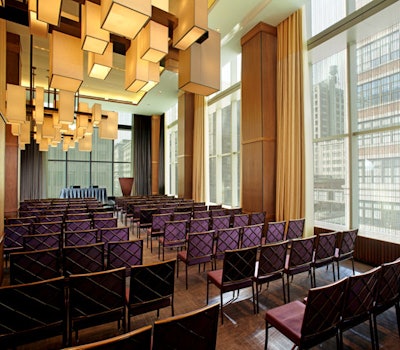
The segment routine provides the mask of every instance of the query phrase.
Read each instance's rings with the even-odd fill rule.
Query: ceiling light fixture
[[[113,60],[113,43],[110,42],[107,47],[104,53],[101,55],[92,52],[88,52],[88,76],[90,77],[105,80],[112,68]]]
[[[37,0],[37,19],[43,22],[54,25],[55,26],[59,26],[61,7],[62,0]]]

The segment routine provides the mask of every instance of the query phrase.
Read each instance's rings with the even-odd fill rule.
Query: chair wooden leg
[[[267,350],[268,346],[268,328],[269,330],[268,322],[266,322],[265,333],[265,339],[264,350]]]
[[[400,338],[400,303],[398,300],[395,304],[396,316],[397,320],[398,332]]]
[[[284,274],[282,274],[282,287],[284,302],[286,305],[286,296],[285,287]]]
[[[222,325],[224,320],[223,309],[223,294],[221,289],[220,296],[220,301],[221,317],[221,323]]]
[[[373,314],[373,323],[374,323],[373,327],[374,331],[374,335],[375,341],[376,349],[379,349],[379,339],[378,335],[377,320],[377,315],[375,314]]]
[[[185,280],[186,282],[185,281],[186,285],[186,289],[188,289],[188,266],[186,263],[185,276]]]
[[[336,281],[335,268],[334,262],[332,262],[332,266],[333,278],[334,283]]]
[[[287,275],[287,292],[288,302],[290,302],[290,290],[289,283],[290,285],[289,280],[289,275]]]
[[[337,262],[337,270],[338,280],[340,280],[340,270],[339,259]]]

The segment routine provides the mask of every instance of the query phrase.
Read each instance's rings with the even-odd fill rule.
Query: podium
[[[119,180],[120,185],[123,196],[130,196],[131,194],[132,189],[134,181],[134,178],[132,177],[120,177]]]

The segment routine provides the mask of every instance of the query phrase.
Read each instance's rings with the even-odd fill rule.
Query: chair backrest
[[[211,259],[213,252],[214,237],[215,231],[206,231],[204,232],[189,233],[188,238],[187,256],[187,260],[192,263],[196,261],[202,262],[211,261]]]
[[[230,226],[230,217],[229,215],[226,215],[222,216],[212,216],[212,218],[211,229],[216,230],[227,228],[231,227]]]
[[[164,232],[165,224],[166,222],[171,220],[172,216],[172,213],[166,213],[162,214],[153,214],[152,219],[152,229],[151,227],[152,232]]]
[[[64,212],[56,213],[50,212],[50,214],[41,216],[38,216],[37,219],[38,222],[63,222],[64,218]]]
[[[330,232],[328,233],[322,233],[317,235],[314,244],[315,242],[315,253],[314,260],[315,262],[334,259],[333,258],[335,254],[336,240],[337,232]]]
[[[69,275],[69,317],[70,333],[79,329],[110,322],[111,321],[121,321],[125,323],[125,282],[126,275],[125,268],[117,268],[119,269],[108,270],[99,272],[74,275]]]
[[[60,265],[60,250],[55,248],[41,250],[10,253],[10,284],[21,284],[34,282],[42,280],[50,279],[61,276]]]
[[[342,328],[347,329],[353,327],[353,326],[363,322],[368,319],[374,303],[377,283],[381,269],[380,266],[364,273],[356,275],[349,276],[345,295],[344,304],[342,315]]]
[[[206,210],[200,210],[202,211],[198,210],[200,211],[194,211],[193,213],[193,217],[194,219],[201,218],[210,218],[211,216],[211,215],[210,211]]]
[[[287,227],[286,238],[288,240],[302,237],[304,232],[304,229],[305,219],[303,218],[299,219],[293,219],[289,220]]]
[[[208,231],[210,228],[211,218],[209,217],[206,217],[202,218],[192,219],[189,224],[189,231],[190,233],[197,232],[201,232]]]
[[[130,314],[139,314],[169,306],[173,304],[175,277],[175,271],[176,259],[160,262],[152,264],[133,266],[131,269],[128,308]]]
[[[271,274],[276,273],[282,272],[285,266],[286,258],[287,253],[288,241],[282,241],[278,242],[264,245],[261,246],[257,272],[256,277],[266,276]]]
[[[169,243],[174,243],[172,242],[180,243],[186,240],[187,225],[187,221],[183,220],[181,221],[167,221],[165,225],[164,234],[164,245],[167,245]]]
[[[54,233],[58,232],[62,232],[63,226],[63,222],[61,221],[43,221],[41,222],[36,222],[32,224],[32,232],[36,234]]]
[[[144,349],[146,350],[151,349],[152,331],[152,326],[148,325],[120,335],[102,340],[96,342],[85,344],[81,344],[77,346],[68,347],[64,350],[87,350],[91,349],[104,350],[121,350]]]
[[[86,219],[82,220],[66,220],[65,223],[65,231],[71,231],[84,230],[88,230],[92,228],[92,220],[90,219]]]
[[[72,274],[78,274],[96,272],[104,270],[104,242],[80,246],[67,246],[63,248],[63,272],[65,276]]]
[[[92,213],[92,215],[93,219],[102,218],[113,218],[114,216],[114,215],[113,211],[96,211]]]
[[[226,250],[234,250],[239,248],[240,242],[240,228],[227,228],[221,229],[216,231],[215,258],[222,259],[223,255]]]
[[[358,237],[358,229],[353,229],[351,230],[343,231],[338,233],[337,248],[339,257],[345,257],[353,254],[355,246],[357,235]]]
[[[249,225],[250,219],[250,214],[246,214],[242,213],[240,214],[234,214],[232,218],[232,227],[241,227]]]
[[[105,249],[107,249],[107,247],[108,243],[113,241],[116,242],[121,241],[125,241],[129,240],[129,227],[114,227],[110,228],[102,228],[98,230],[98,238],[100,241],[105,243]]]
[[[192,215],[191,211],[174,211],[173,216],[173,220],[176,221],[185,221],[189,222],[191,219],[191,215]]]
[[[241,241],[240,246],[241,248],[252,247],[257,246],[257,247],[261,245],[261,243],[263,232],[263,224],[258,224],[256,225],[244,226],[242,229]]]
[[[284,240],[284,238],[286,227],[286,221],[281,221],[277,222],[268,222],[266,236],[266,243],[272,243],[282,241]]]
[[[252,279],[255,273],[255,269],[257,254],[257,247],[246,248],[233,250],[229,250],[225,251],[223,264],[222,279],[222,284],[228,285],[232,283],[236,283],[245,280]]]
[[[214,350],[216,346],[218,324],[219,304],[214,304],[185,314],[155,321],[153,332],[153,350],[159,350],[167,348],[181,350],[187,349],[198,350]]]
[[[266,213],[264,212],[252,212],[250,216],[250,225],[259,224],[265,224],[265,219]]]
[[[46,249],[55,248],[59,249],[61,247],[62,235],[60,231],[55,233],[35,234],[23,236],[23,245],[25,251],[38,250]]]
[[[385,310],[390,307],[394,305],[395,301],[399,301],[400,297],[400,259],[387,263],[381,264],[381,271],[379,275],[378,284],[376,288],[377,293],[376,296],[376,302],[375,306],[378,310],[380,309]]]
[[[217,209],[211,209],[210,212],[211,217],[216,217],[223,216],[227,215],[225,209],[221,208]]]
[[[85,220],[90,219],[90,215],[86,208],[83,209],[79,208],[80,209],[68,209],[65,217],[67,221],[68,220]]]
[[[6,225],[23,224],[25,223],[30,224],[36,221],[36,216],[28,216],[24,217],[20,217],[6,218],[5,223]]]
[[[146,225],[146,223],[149,227],[152,222],[152,216],[159,213],[159,209],[155,207],[151,207],[147,208],[142,208],[140,211],[139,222],[140,220],[140,225]]]
[[[62,334],[66,326],[65,300],[64,293],[64,277],[58,277],[53,279],[31,283],[2,287],[0,289],[0,348],[4,349],[9,348],[13,348],[21,344],[28,343],[48,337],[57,336]]]
[[[143,265],[143,240],[128,240],[122,241],[108,242],[107,253],[107,268],[112,269],[122,267],[127,267],[127,274],[130,273],[130,267],[136,265]]]
[[[65,247],[66,246],[78,246],[97,243],[97,238],[98,230],[96,229],[87,229],[89,230],[84,230],[68,231],[64,232]]]
[[[302,348],[309,348],[335,335],[337,331],[337,327],[339,323],[344,301],[344,297],[347,283],[347,279],[343,279],[328,285],[309,289],[301,331],[301,342]]]
[[[118,226],[118,219],[113,217],[109,218],[102,218],[96,217],[98,218],[93,218],[93,228],[97,229],[106,228],[114,228]]]
[[[21,224],[16,224],[4,225],[4,248],[11,248],[18,247],[22,248],[23,246],[23,236],[28,234],[30,233],[31,225],[30,223],[23,223]]]
[[[222,209],[222,204],[212,204],[208,206],[208,210]]]
[[[291,246],[289,250],[288,269],[300,268],[304,266],[310,266],[313,256],[313,252],[315,236],[304,238],[299,238],[291,240]]]

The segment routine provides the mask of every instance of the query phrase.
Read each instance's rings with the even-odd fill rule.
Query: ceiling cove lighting
[[[208,13],[207,0],[170,0],[170,12],[174,14],[178,19],[178,24],[173,32],[173,46],[180,50],[185,50],[188,48],[208,31]]]
[[[101,10],[100,5],[97,5],[89,1],[87,1],[82,7],[82,18],[81,31],[82,49],[91,52],[102,55],[106,49],[110,39],[110,33],[107,31],[101,28]]]
[[[37,19],[43,22],[57,26],[59,25],[61,9],[61,6],[62,0],[37,0]]]
[[[152,9],[150,0],[101,0],[101,27],[105,30],[125,37],[129,39],[133,39],[150,18]]]

